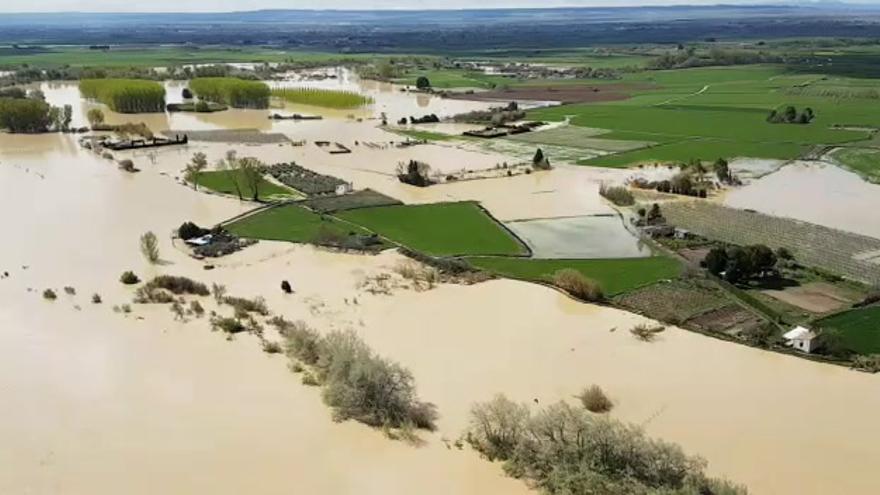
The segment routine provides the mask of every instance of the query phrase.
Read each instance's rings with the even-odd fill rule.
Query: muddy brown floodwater
[[[878,377],[757,350],[670,328],[651,345],[632,338],[627,330],[643,318],[619,310],[575,303],[550,289],[502,279],[469,287],[446,285],[424,292],[399,290],[389,296],[366,294],[357,283],[368,275],[389,272],[402,258],[391,251],[374,257],[335,253],[268,241],[221,260],[211,272],[170,244],[170,233],[185,219],[208,225],[252,208],[235,200],[195,192],[174,180],[193,151],[205,150],[213,161],[230,147],[270,162],[285,158],[412,201],[478,198],[504,220],[608,213],[595,191],[610,172],[562,167],[547,173],[416,190],[399,185],[387,172],[395,160],[409,156],[407,150],[359,150],[339,160],[317,149],[275,145],[247,146],[199,143],[155,153],[119,153],[119,158],[131,157],[143,172],[125,175],[110,162],[77,148],[74,136],[0,136],[0,223],[4,228],[0,261],[0,311],[0,493],[67,494],[167,493],[476,494],[515,494],[529,491],[521,482],[504,477],[499,466],[443,444],[462,433],[471,404],[502,392],[518,400],[544,404],[570,398],[586,384],[599,383],[618,404],[613,414],[708,460],[710,473],[746,483],[755,494],[874,494],[878,485],[880,382]],[[265,296],[270,309],[291,319],[303,319],[319,330],[354,329],[378,352],[413,370],[421,397],[436,404],[441,415],[437,432],[423,435],[423,447],[385,439],[381,433],[355,423],[334,424],[316,389],[303,386],[281,357],[265,355],[248,335],[230,342],[209,330],[206,320],[175,322],[167,308],[135,305],[132,314],[113,313],[112,306],[131,302],[132,290],[118,282],[119,273],[130,268],[145,278],[161,273],[185,275],[207,283],[224,283],[235,296]],[[270,129],[298,139],[331,131],[352,140],[391,139],[371,121],[333,117],[317,123],[271,123]],[[175,128],[248,128],[252,113],[230,111],[211,123],[192,116],[153,116]],[[163,264],[148,266],[138,252],[137,237],[148,229],[159,234]],[[442,164],[447,146],[422,147]],[[289,279],[297,293],[283,296],[277,284]],[[60,293],[53,303],[41,299],[45,287]],[[492,161],[493,156],[464,150],[471,159]],[[102,294],[103,305],[90,304],[92,293]],[[69,284],[78,290],[72,297],[60,289]]]

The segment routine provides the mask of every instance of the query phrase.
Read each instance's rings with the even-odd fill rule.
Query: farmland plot
[[[752,244],[764,244],[774,248],[784,247],[790,250],[802,264],[814,266],[866,283],[880,283],[880,239],[848,233],[809,223],[771,216],[751,211],[730,208],[703,201],[670,202],[663,206],[663,212],[669,222],[705,237],[739,245]]]

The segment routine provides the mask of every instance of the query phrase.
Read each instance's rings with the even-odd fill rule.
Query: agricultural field
[[[609,150],[617,153],[580,161],[585,166],[625,167],[644,162],[685,161],[695,158],[712,161],[720,157],[731,159],[737,157],[783,159],[792,159],[819,145],[851,145],[871,138],[871,133],[863,128],[880,126],[880,101],[868,96],[880,91],[880,84],[844,78],[834,78],[834,87],[849,87],[849,92],[830,93],[821,87],[828,80],[816,75],[794,75],[780,66],[748,66],[705,68],[665,71],[649,71],[627,74],[621,83],[633,85],[632,97],[624,100],[541,108],[529,112],[529,118],[548,121],[568,120],[574,126],[611,131],[600,139],[651,142],[659,145],[632,150]],[[810,124],[777,124],[766,122],[769,111],[791,104],[799,109],[811,108],[817,116]]]
[[[283,241],[301,243],[320,243],[321,237],[347,237],[352,233],[369,236],[369,232],[331,217],[318,214],[298,205],[285,205],[264,210],[236,221],[226,226],[229,231],[241,237],[255,239]]]
[[[696,316],[722,307],[730,303],[730,299],[721,288],[707,280],[688,280],[661,281],[626,293],[615,298],[614,302],[623,307],[665,322],[680,324]]]
[[[870,284],[880,283],[880,264],[871,262],[871,254],[880,253],[880,240],[840,231],[809,223],[766,215],[754,212],[725,207],[705,201],[680,201],[665,203],[662,207],[663,214],[672,225],[684,228],[704,237],[738,245],[763,244],[774,249],[784,247],[791,251],[798,261],[808,266],[814,266],[848,278]]]
[[[504,277],[530,281],[549,282],[557,271],[568,268],[575,269],[601,286],[606,296],[614,296],[663,280],[675,279],[681,274],[682,266],[677,260],[662,255],[647,258],[609,259],[557,260],[544,260],[517,258],[489,257],[470,257],[466,260],[477,267]]]
[[[68,65],[76,67],[152,67],[190,64],[229,63],[278,63],[293,60],[300,62],[316,63],[320,62],[333,63],[375,59],[374,55],[362,54],[341,55],[331,53],[309,52],[294,52],[256,47],[229,47],[217,45],[189,46],[164,46],[158,45],[149,47],[113,47],[109,50],[93,50],[85,46],[55,46],[37,49],[19,50],[1,50],[0,55],[0,67],[11,67],[26,64],[33,67],[44,68],[60,67]]]
[[[515,256],[528,254],[527,248],[475,203],[461,202],[367,208],[338,212],[338,217],[366,228],[408,248],[436,256],[485,255],[496,255]]]
[[[832,159],[846,168],[858,174],[869,181],[880,184],[880,150],[865,148],[851,148],[847,147],[838,149],[831,154]]]
[[[548,145],[563,146],[611,152],[624,152],[646,147],[655,143],[648,141],[607,139],[602,136],[609,131],[577,126],[564,126],[551,129],[513,135],[506,138],[515,141],[539,145]]]
[[[818,321],[816,325],[821,328],[836,330],[840,335],[844,346],[850,350],[862,354],[880,354],[880,306],[874,306],[850,310]]]
[[[283,100],[289,103],[308,105],[336,109],[352,109],[361,107],[372,103],[373,99],[355,92],[310,88],[278,88],[272,90],[272,96]]]
[[[423,76],[428,78],[432,88],[437,89],[474,88],[491,89],[503,85],[508,85],[516,82],[516,80],[504,76],[490,75],[471,70],[451,69],[437,69],[435,70],[414,70],[410,71],[402,77],[394,80],[395,83],[411,86],[415,86],[418,78]]]
[[[240,174],[227,171],[206,171],[199,175],[199,186],[220,193],[238,197],[239,192],[244,199],[251,199],[254,195],[253,187]],[[265,201],[299,198],[303,196],[296,191],[276,184],[265,179],[261,179],[257,185],[258,193],[258,200]]]
[[[333,213],[333,212],[363,208],[401,205],[402,203],[398,200],[369,189],[364,189],[353,193],[340,196],[320,196],[311,198],[301,203],[317,213]]]

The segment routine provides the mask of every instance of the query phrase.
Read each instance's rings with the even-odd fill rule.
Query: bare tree
[[[263,171],[265,167],[263,163],[255,158],[247,157],[239,160],[238,165],[239,175],[245,185],[252,193],[252,200],[256,202],[259,198],[259,188],[263,181]]]
[[[217,165],[217,169],[224,171],[229,181],[235,189],[239,199],[244,200],[241,187],[239,180],[240,174],[240,161],[237,156],[237,153],[233,150],[227,151],[225,159],[220,160]]]
[[[198,190],[198,184],[201,173],[207,167],[208,163],[205,153],[200,152],[196,152],[186,167],[186,178],[192,185],[194,190]]]

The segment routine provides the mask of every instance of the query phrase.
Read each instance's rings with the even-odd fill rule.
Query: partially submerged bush
[[[57,299],[57,295],[54,290],[50,289],[45,289],[43,292],[43,298],[47,300],[53,300]]]
[[[524,479],[542,491],[553,494],[637,494],[644,495],[656,493],[731,495],[746,494],[746,489],[727,482],[708,478],[704,472],[706,463],[701,458],[688,456],[676,445],[646,437],[641,429],[604,416],[595,416],[583,409],[561,402],[532,414],[526,405],[513,403],[501,395],[491,401],[474,406],[465,439],[487,458],[504,461],[505,471],[512,476]]]
[[[139,277],[131,271],[124,271],[120,278],[120,282],[126,285],[133,285],[139,283],[140,281]]]
[[[859,355],[853,358],[853,366],[854,368],[874,373],[880,372],[880,354],[874,354],[870,355]]]
[[[421,290],[427,290],[431,289],[440,282],[440,272],[434,267],[423,265],[414,261],[407,260],[399,263],[395,266],[394,271],[400,275],[405,279],[412,281],[416,289]]]
[[[418,402],[412,374],[400,365],[375,355],[354,332],[332,332],[324,338],[320,346],[320,358],[315,366],[318,380],[325,384],[323,399],[334,411],[334,417],[338,420],[354,419],[371,426],[388,426],[396,429],[410,422],[420,428],[432,429],[436,416],[432,406]]]
[[[102,298],[99,294],[95,293],[92,297],[92,303],[95,304],[101,304],[102,302]]]
[[[624,186],[606,186],[604,183],[600,188],[600,195],[607,199],[617,206],[630,206],[635,204],[635,198],[628,188]]]
[[[661,325],[639,324],[630,329],[631,334],[638,339],[645,342],[650,342],[654,340],[656,336],[665,331],[665,327]]]
[[[140,249],[142,254],[149,262],[154,264],[158,262],[160,258],[157,236],[153,232],[149,231],[140,236]]]
[[[159,275],[147,283],[145,287],[157,288],[166,290],[176,295],[185,295],[206,296],[210,295],[210,291],[205,284],[199,282],[183,276]]]
[[[601,301],[604,297],[603,292],[599,284],[595,281],[588,278],[580,272],[574,269],[567,268],[557,271],[553,277],[553,283],[573,296],[581,300],[591,302]]]
[[[232,335],[243,332],[247,330],[243,323],[235,318],[215,316],[211,320],[212,329],[215,331],[219,330],[227,334]]]
[[[586,388],[578,395],[578,398],[586,410],[595,413],[606,413],[611,411],[614,406],[613,402],[607,397],[602,389],[597,385],[593,385]]]
[[[282,337],[285,339],[285,353],[290,357],[308,365],[313,365],[317,363],[320,355],[321,336],[315,331],[302,322],[290,322],[279,316],[277,316],[267,321],[269,324],[274,326]]]
[[[269,315],[269,311],[264,298],[260,297],[259,296],[253,299],[249,299],[230,296],[224,296],[223,302],[233,307],[236,312],[245,314],[254,313],[264,316]]]

